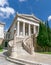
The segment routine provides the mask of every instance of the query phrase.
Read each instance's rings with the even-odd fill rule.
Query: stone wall
[[[43,47],[43,48],[36,44],[36,46],[35,51],[38,52],[51,52],[51,47]]]
[[[3,39],[0,38],[0,45],[2,45]]]

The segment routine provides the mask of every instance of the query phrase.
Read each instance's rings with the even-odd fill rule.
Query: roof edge
[[[0,24],[5,25],[5,23],[4,22],[0,22]]]

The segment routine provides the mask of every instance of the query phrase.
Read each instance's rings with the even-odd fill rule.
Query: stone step
[[[7,56],[7,60],[8,60],[15,63],[19,63],[21,65],[50,65],[48,64],[40,63],[35,61],[31,61],[23,59],[18,59],[20,58],[15,59],[8,57]]]
[[[17,50],[17,54],[24,55],[30,55],[28,52],[23,49],[23,47],[18,47]]]

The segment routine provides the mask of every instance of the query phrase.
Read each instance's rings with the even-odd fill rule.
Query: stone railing
[[[12,50],[13,44],[13,40],[11,40],[10,42],[9,40],[8,47],[8,55],[10,55]]]
[[[33,35],[29,36],[23,40],[23,41],[22,45],[25,50],[29,53],[32,54],[33,50]]]
[[[22,45],[22,40],[19,40],[15,42],[15,40],[11,40],[10,42],[9,40],[8,47],[8,56],[16,58],[18,53],[18,47],[19,49]],[[19,50],[21,50],[20,48]]]

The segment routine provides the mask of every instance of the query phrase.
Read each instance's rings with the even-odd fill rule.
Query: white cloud
[[[0,6],[4,7],[2,6],[6,5],[9,5],[7,0],[0,0]]]
[[[7,18],[11,15],[15,16],[13,15],[15,15],[15,10],[13,8],[9,7],[3,8],[5,7],[0,7],[0,16],[6,18]]]
[[[28,0],[26,0],[19,0],[19,2],[24,2]]]
[[[49,21],[51,20],[51,14],[48,18],[48,22]]]
[[[15,16],[13,15],[15,15],[15,10],[13,8],[9,7],[9,3],[8,0],[0,0],[0,16],[3,18],[7,18],[11,15]],[[6,6],[6,7],[3,6],[7,5]]]

